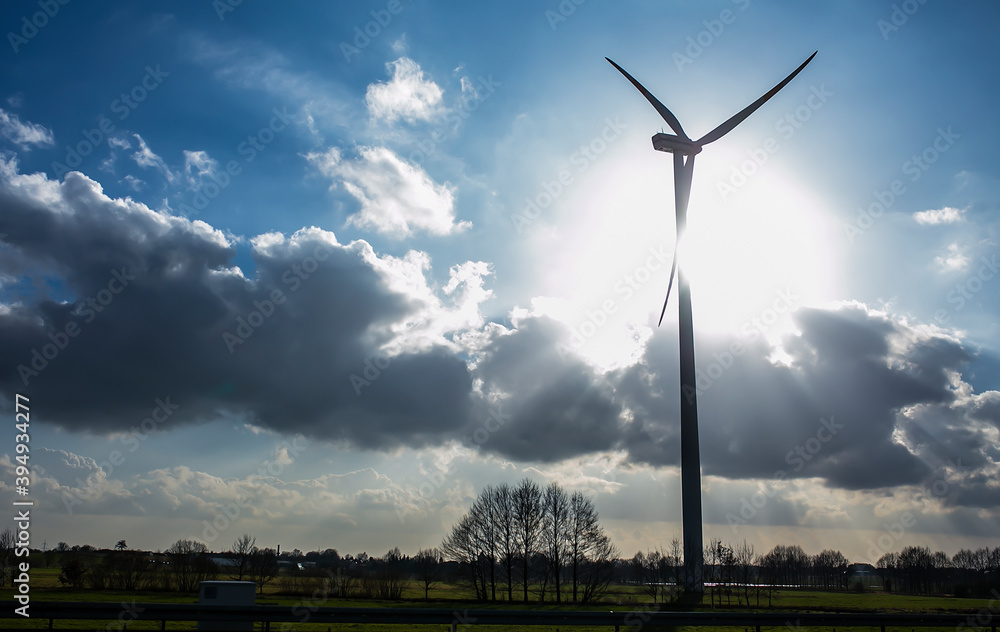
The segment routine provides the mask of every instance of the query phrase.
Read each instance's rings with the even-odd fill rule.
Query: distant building
[[[216,555],[211,555],[210,560],[214,563],[220,568],[232,568],[238,566],[238,560],[232,557]]]

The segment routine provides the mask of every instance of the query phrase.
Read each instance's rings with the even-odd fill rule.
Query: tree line
[[[996,591],[1000,590],[1000,547],[982,547],[976,550],[962,549],[950,558],[943,552],[932,552],[928,547],[907,546],[898,553],[885,553],[876,563],[876,570],[885,590],[915,594],[931,594],[950,592],[960,597],[971,596],[995,596]]]
[[[162,554],[129,549],[125,541],[120,539],[112,551],[99,551],[90,546],[68,548],[63,542],[55,549],[60,555],[60,583],[65,587],[123,591],[156,590],[197,591],[201,581],[213,580],[223,577],[235,580],[256,582],[260,591],[278,575],[278,558],[274,549],[256,547],[253,536],[245,534],[234,542],[232,547],[223,558],[227,563],[220,565],[203,543],[184,539],[178,540]]]
[[[119,540],[113,549],[98,549],[89,545],[69,545],[61,541],[54,549],[40,553],[47,567],[55,561],[60,570],[59,583],[66,588],[126,591],[164,591],[197,592],[202,581],[222,579],[255,582],[261,595],[265,586],[277,580],[279,593],[359,598],[401,599],[408,578],[419,579],[427,597],[430,588],[444,577],[443,571],[447,565],[439,549],[422,549],[416,557],[404,556],[397,546],[381,557],[370,557],[365,553],[341,557],[335,548],[305,553],[297,549],[279,555],[274,549],[256,547],[256,537],[244,533],[225,551],[213,553],[202,542],[180,539],[162,553],[130,549],[125,540]],[[13,545],[4,549],[5,536],[0,532],[0,587],[10,580],[10,569],[13,563]]]
[[[638,552],[630,559],[621,559],[600,524],[592,501],[580,492],[569,494],[555,483],[543,489],[527,478],[515,486],[503,484],[487,486],[443,541],[442,548],[422,549],[412,558],[394,548],[381,557],[341,555],[334,549],[304,553],[298,549],[278,555],[274,549],[257,547],[254,536],[243,534],[223,553],[211,553],[203,543],[180,539],[162,553],[132,550],[121,539],[112,551],[64,544],[43,553],[46,567],[56,555],[63,586],[107,590],[159,590],[196,591],[201,580],[230,579],[255,581],[260,591],[275,580],[284,594],[309,594],[316,591],[335,597],[401,599],[407,579],[418,581],[427,599],[430,588],[440,582],[468,582],[479,600],[595,601],[604,595],[613,582],[635,584],[655,602],[670,602],[681,593],[683,561],[681,542],[674,537],[667,549]],[[829,590],[864,589],[874,583],[887,592],[989,597],[1000,589],[1000,547],[961,550],[953,556],[915,545],[882,555],[875,565],[851,564],[839,551],[828,549],[809,556],[798,545],[778,545],[765,554],[756,554],[751,543],[727,544],[716,538],[704,548],[704,575],[711,604],[761,605],[785,587],[814,587]],[[0,532],[0,585],[7,585],[14,562],[12,530]]]
[[[908,546],[898,553],[886,553],[874,564],[852,564],[837,550],[827,549],[810,557],[799,545],[777,545],[765,554],[756,554],[753,545],[746,543],[728,544],[714,538],[704,549],[703,576],[707,586],[706,593],[711,605],[729,605],[760,606],[763,600],[770,606],[776,593],[783,588],[821,588],[825,590],[866,590],[874,582],[887,592],[899,592],[911,594],[952,594],[958,597],[974,596],[985,597],[1000,589],[1000,547],[973,550],[964,549],[950,557],[943,552],[932,553],[928,547]],[[636,553],[625,569],[626,581],[637,585],[656,602],[673,601],[680,593],[683,564],[681,543],[674,537],[669,549]]]
[[[592,500],[579,492],[569,494],[555,482],[543,489],[530,479],[524,479],[514,487],[505,483],[487,486],[478,496],[470,509],[453,528],[442,544],[443,553],[460,564],[478,599],[497,601],[498,597],[513,601],[516,589],[522,601],[529,601],[531,593],[541,602],[548,596],[559,602],[565,600],[588,602],[600,599],[614,579],[617,550],[601,526]]]

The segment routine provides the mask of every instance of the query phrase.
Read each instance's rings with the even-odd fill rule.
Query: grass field
[[[472,592],[465,585],[437,584],[430,589],[429,600],[424,600],[423,586],[417,582],[407,582],[402,600],[388,601],[315,597],[280,594],[280,585],[276,582],[267,587],[256,603],[261,605],[336,607],[440,608],[462,611],[468,609],[565,610],[642,611],[654,608],[651,599],[633,586],[612,586],[605,598],[598,604],[495,602],[483,603],[474,601]],[[881,592],[829,592],[809,590],[783,590],[774,597],[772,608],[768,609],[764,598],[761,607],[750,610],[801,612],[950,612],[968,614],[990,611],[990,600],[900,595]],[[57,568],[33,568],[31,572],[31,596],[33,604],[46,601],[75,601],[125,603],[197,603],[197,594],[159,591],[132,592],[73,590],[60,587]],[[338,625],[295,623],[294,630],[444,630],[448,626],[374,626],[358,624]],[[56,621],[56,628],[119,630],[123,627],[116,621]],[[480,632],[513,632],[517,631],[550,632],[555,627],[537,626],[476,626],[459,627]],[[0,624],[4,629],[44,629],[49,625],[47,620],[4,619]],[[158,621],[129,621],[128,630],[160,630]],[[168,630],[195,629],[195,623],[173,622],[167,625]],[[584,632],[600,630],[607,632],[610,627],[575,627],[564,629]],[[9,600],[13,598],[12,588],[0,589],[0,599]],[[742,629],[713,628],[702,632],[746,632]],[[877,632],[879,628],[850,628],[851,632]],[[736,607],[734,598],[732,607],[722,606],[721,610],[746,611]],[[272,630],[290,629],[274,623]],[[699,609],[706,610],[711,606],[705,605]]]

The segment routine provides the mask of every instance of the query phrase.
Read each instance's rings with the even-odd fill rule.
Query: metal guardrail
[[[888,628],[945,627],[996,630],[997,619],[992,609],[970,614],[946,613],[911,614],[894,613],[698,612],[664,612],[652,610],[603,610],[581,611],[559,610],[489,610],[379,607],[363,608],[318,607],[305,605],[287,606],[209,606],[194,604],[128,603],[32,602],[30,608],[31,618],[53,621],[64,620],[100,620],[129,623],[136,620],[159,621],[163,630],[170,621],[236,622],[250,620],[264,624],[267,630],[272,623],[355,623],[407,625],[414,624],[446,625],[453,630],[459,625],[605,626],[616,629],[631,626],[659,625],[700,627],[717,626],[753,628],[759,632],[760,628],[839,627],[879,627],[884,631]],[[8,601],[0,614],[0,619],[22,618],[14,613],[15,601]]]

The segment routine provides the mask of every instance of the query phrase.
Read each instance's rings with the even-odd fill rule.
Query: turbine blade
[[[664,317],[673,283],[677,265],[677,244],[676,242],[671,267],[670,274],[666,296],[658,323],[658,328],[661,324]]]
[[[679,245],[681,237],[686,227],[686,216],[695,159],[695,155],[684,157],[679,154],[674,154],[675,180],[675,216],[676,220],[675,243],[667,291],[658,326],[662,324],[674,280],[677,274]]]
[[[690,140],[683,130],[677,118],[654,96],[626,71],[613,61],[606,57],[605,59],[610,63],[626,77],[643,95],[653,106],[668,125],[677,135],[686,140]]]
[[[726,134],[749,116],[773,96],[788,83],[814,58],[818,51],[815,52],[795,70],[767,93],[716,128],[697,141],[696,144],[703,145],[713,142]]]

